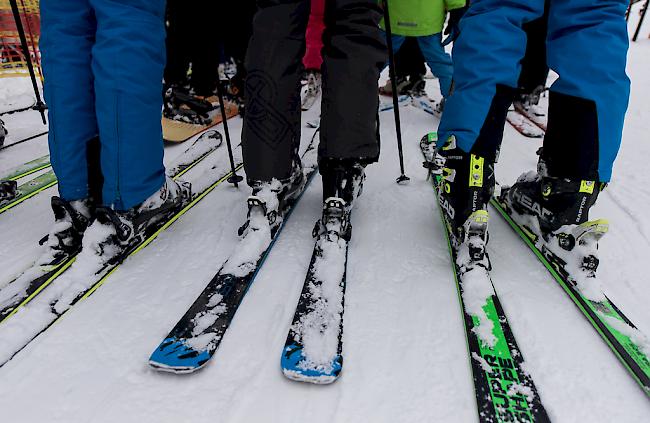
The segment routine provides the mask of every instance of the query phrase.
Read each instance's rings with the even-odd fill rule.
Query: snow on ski
[[[440,104],[425,95],[423,96],[413,96],[411,103],[412,106],[421,110],[438,118],[441,118],[442,114]]]
[[[23,164],[9,171],[7,175],[0,177],[0,180],[8,180],[17,181],[17,180],[30,175],[37,172],[48,168],[52,165],[50,165],[49,155],[43,156]]]
[[[584,291],[587,287],[580,288],[570,270],[566,264],[553,259],[553,255],[545,248],[544,241],[525,227],[519,225],[513,217],[515,212],[509,209],[501,199],[507,192],[507,187],[503,187],[500,196],[492,198],[491,203],[501,215],[532,251],[583,314],[629,372],[648,397],[650,397],[650,342],[646,336],[638,330],[632,322],[602,292],[596,293]]]
[[[72,255],[53,265],[42,265],[36,264],[10,283],[0,289],[0,324],[17,312],[64,272],[74,263],[76,255]],[[216,131],[209,131],[202,135],[183,153],[168,166],[168,174],[176,179],[182,176],[195,166],[202,162],[205,158],[222,144],[221,134]]]
[[[529,121],[536,125],[538,128],[544,132],[546,132],[547,128],[547,116],[538,105],[532,105],[527,108],[522,105],[521,103],[515,102],[513,106],[516,112],[523,116]]]
[[[442,221],[445,231],[465,327],[467,344],[473,377],[479,418],[480,422],[546,422],[550,421],[531,376],[524,369],[524,360],[504,312],[488,271],[479,267],[462,274],[458,265],[458,252],[452,247],[448,224],[438,201]],[[439,186],[442,179],[440,175],[431,175],[433,188],[437,199]],[[430,133],[427,138],[428,144],[437,143],[437,133]],[[425,151],[426,147],[422,145],[425,164],[430,160]]]
[[[300,194],[285,213],[282,222],[273,236],[266,230],[248,231],[234,251],[183,316],[151,355],[148,363],[155,369],[175,373],[191,373],[205,366],[215,353],[239,306],[291,214],[300,197],[311,181],[317,170],[315,137],[317,130],[303,156],[303,163],[305,175],[305,183]]]
[[[317,237],[308,271],[281,358],[281,364],[284,375],[293,380],[318,384],[326,384],[334,382],[341,372],[343,363],[342,346],[344,299],[347,270],[348,245],[350,237],[349,224],[350,213],[345,210],[345,205],[340,199],[330,198],[325,201],[324,219],[317,224],[313,234]]]
[[[509,110],[507,114],[507,120],[510,124],[513,127],[522,135],[529,138],[543,138],[544,134],[544,131],[526,117],[517,111]]]

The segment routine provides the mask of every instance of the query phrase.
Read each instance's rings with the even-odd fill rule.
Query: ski
[[[175,373],[190,373],[200,369],[206,365],[215,353],[224,335],[234,318],[235,314],[245,295],[251,285],[304,191],[316,173],[316,148],[314,141],[317,130],[303,156],[305,182],[301,191],[285,211],[282,220],[273,235],[261,229],[248,231],[234,251],[183,316],[150,356],[149,363],[154,369]]]
[[[57,179],[53,171],[50,170],[18,186],[14,194],[4,200],[0,200],[0,214],[1,214],[43,191],[56,185],[57,183]]]
[[[284,375],[291,380],[321,384],[328,384],[337,380],[343,365],[342,343],[344,303],[347,269],[348,245],[351,234],[349,223],[350,213],[341,199],[331,197],[325,201],[323,219],[318,222],[313,234],[317,238],[306,277],[281,357],[281,365]]]
[[[545,247],[543,238],[536,236],[534,232],[516,222],[512,212],[502,200],[507,193],[507,187],[502,187],[500,196],[492,198],[491,202],[493,206],[532,251],[586,318],[639,385],[646,395],[650,397],[650,342],[609,298],[603,295],[604,299],[600,300],[590,299],[579,289],[570,270]]]
[[[229,171],[215,178],[211,174],[209,182],[203,181],[199,190],[193,194],[188,204],[157,224],[148,228],[138,242],[132,244],[118,255],[96,267],[94,251],[89,253],[92,257],[86,256],[83,265],[67,272],[64,282],[60,277],[55,290],[48,295],[42,293],[27,308],[23,307],[17,317],[1,324],[0,332],[5,331],[12,333],[19,330],[23,333],[17,338],[19,342],[0,344],[0,367],[4,365],[30,343],[62,317],[78,302],[87,298],[103,285],[125,260],[143,249],[152,242],[164,231],[199,202],[213,190],[231,176],[233,172]],[[215,167],[207,171],[215,174]],[[227,162],[223,160],[221,164],[225,167]],[[240,169],[242,165],[238,164],[236,170]],[[85,267],[94,267],[90,271]]]
[[[394,106],[392,99],[390,101],[386,100],[385,100],[380,97],[379,108],[379,112],[390,111],[388,110],[393,110]],[[408,95],[400,95],[398,98],[398,103],[401,107],[401,105],[406,105],[409,101],[412,98]]]
[[[534,122],[532,122],[525,116],[516,111],[509,110],[506,118],[510,125],[518,131],[522,135],[529,138],[543,138],[545,132],[537,126]]]
[[[413,96],[412,98],[411,105],[414,107],[424,111],[429,114],[434,116],[441,119],[442,113],[441,104],[431,99],[427,96]]]
[[[75,262],[76,253],[62,260],[55,264],[41,265],[36,264],[5,286],[0,289],[0,324],[13,315],[32,300],[44,289],[70,267]],[[177,179],[204,160],[207,156],[221,146],[222,142],[221,134],[216,131],[208,131],[198,139],[182,154],[168,166],[167,172],[172,178]]]
[[[477,267],[464,273],[459,266],[458,253],[452,246],[449,224],[446,220],[438,196],[438,191],[443,179],[441,175],[430,175],[444,228],[462,313],[470,362],[472,371],[479,418],[479,422],[510,422],[514,421],[537,422],[546,422],[550,421],[531,376],[524,369],[524,361],[487,269]],[[426,150],[437,143],[437,133],[430,133],[427,137],[428,146],[421,144],[425,161],[425,167],[431,164],[431,157],[427,158]]]
[[[39,171],[49,168],[51,165],[49,159],[49,155],[46,155],[33,160],[32,160],[11,170],[6,176],[0,177],[1,180],[8,180],[17,181],[17,180],[30,175]]]

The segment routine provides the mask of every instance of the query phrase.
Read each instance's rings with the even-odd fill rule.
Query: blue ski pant
[[[628,0],[550,0],[547,41],[547,65],[561,76],[551,87],[547,140],[550,136],[551,127],[558,128],[553,136],[555,147],[564,144],[578,161],[580,152],[571,144],[586,133],[590,135],[598,178],[602,183],[610,180],[614,161],[620,147],[624,120],[629,98],[630,82],[625,72],[628,37],[624,16]],[[460,24],[461,33],[455,44],[453,52],[454,70],[454,91],[448,99],[439,130],[442,140],[454,134],[460,148],[467,152],[471,151],[484,125],[499,86],[516,87],[520,72],[520,61],[525,54],[526,36],[521,26],[543,15],[545,0],[526,0],[506,2],[499,0],[474,0]],[[572,108],[569,104],[591,111],[583,113],[571,124]],[[589,125],[594,129],[584,128],[582,132],[574,126]],[[553,121],[563,121],[562,125],[554,125]],[[582,141],[580,149],[589,149]],[[565,138],[560,140],[564,128]]]
[[[432,35],[416,37],[419,46],[426,63],[430,68],[433,75],[437,77],[439,82],[441,93],[443,97],[447,97],[451,87],[453,72],[453,64],[451,56],[445,50],[441,44],[442,40],[442,33]],[[399,51],[407,37],[393,34],[392,39],[393,48],[395,52]]]
[[[102,192],[103,203],[118,210],[126,210],[142,202],[161,187],[164,182],[163,147],[161,123],[163,69],[165,64],[165,0],[41,0],[41,40],[42,62],[45,80],[44,93],[49,109],[49,144],[52,164],[59,181],[59,191],[62,198],[71,201],[88,197],[87,149],[89,141],[99,135],[101,168],[104,180]]]

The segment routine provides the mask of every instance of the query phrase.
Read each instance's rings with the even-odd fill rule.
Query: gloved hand
[[[442,46],[445,46],[456,40],[460,34],[460,30],[459,25],[462,18],[469,6],[465,6],[465,7],[457,9],[451,10],[449,13],[449,18],[443,34],[448,36],[442,41]]]

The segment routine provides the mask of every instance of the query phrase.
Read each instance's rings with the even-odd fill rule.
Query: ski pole
[[[641,29],[650,1],[650,0],[646,0],[645,4],[642,6],[643,8],[641,12],[641,16],[638,24],[633,37],[631,41],[637,41],[637,38]]]
[[[9,0],[12,10],[17,30],[18,31],[22,49],[26,62],[36,98],[36,102],[34,109],[39,111],[42,118],[43,124],[47,124],[45,113],[46,106],[42,100],[39,92],[34,70],[29,49],[16,0]]]
[[[217,92],[220,108],[226,141],[229,157],[231,168],[232,175],[226,180],[237,188],[239,183],[243,180],[243,177],[237,174],[236,172],[233,155],[231,142],[228,125],[228,118],[226,113],[225,104],[223,96],[223,85],[220,78],[217,78],[218,82]]]
[[[400,183],[411,180],[405,174],[403,154],[403,150],[398,98],[397,93],[397,87],[394,62],[394,54],[392,40],[392,35],[387,0],[382,0],[385,26],[388,49],[389,57],[389,75],[391,82],[396,132],[397,139],[400,168],[401,173],[395,182]]]

